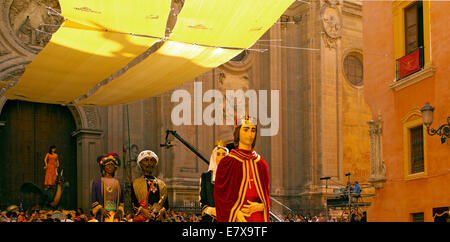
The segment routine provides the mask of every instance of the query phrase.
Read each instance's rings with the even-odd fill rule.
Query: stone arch
[[[95,107],[72,106],[71,106],[67,106],[75,120],[77,126],[77,130],[89,130],[87,129],[95,130],[99,130],[100,125],[100,121],[98,113]]]
[[[75,121],[77,130],[94,130],[99,131],[100,129],[100,122],[99,115],[95,107],[72,106],[67,106],[67,107],[71,113]],[[0,96],[0,113],[1,113],[4,106],[8,100],[5,96]]]

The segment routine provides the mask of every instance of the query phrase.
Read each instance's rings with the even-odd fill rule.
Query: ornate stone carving
[[[11,53],[11,51],[7,49],[4,45],[4,43],[3,45],[0,41],[0,56],[6,55],[10,53]]]
[[[230,119],[235,120],[235,116],[237,111],[237,105],[235,100],[233,109],[227,111],[227,105],[232,105],[227,103],[226,96],[226,90],[241,90],[245,92],[249,89],[250,85],[251,85],[250,80],[247,74],[239,75],[234,75],[227,72],[221,71],[219,69],[218,76],[219,76],[217,89],[222,93],[223,98],[223,110],[224,124],[226,124],[227,117]],[[222,139],[226,143],[232,142],[233,137],[233,133],[234,125],[219,125],[217,131],[217,139]],[[245,104],[248,105],[248,102]]]
[[[339,0],[326,0],[326,3],[330,5],[331,6],[339,5]]]
[[[14,64],[10,66],[9,66],[7,71],[0,73],[0,84],[5,84],[0,90],[0,95],[3,95],[8,89],[16,84],[25,71],[25,66],[22,64]]]
[[[337,39],[341,38],[343,22],[342,19],[342,15],[339,6],[339,1],[328,1],[321,7],[320,18],[321,16],[322,25],[323,29],[322,36],[328,48],[336,48]]]
[[[97,113],[96,112],[95,107],[83,107],[83,110],[86,116],[87,127],[91,129],[95,129],[98,125]]]
[[[250,81],[248,76],[246,75],[234,75],[223,72],[219,72],[219,84],[218,88],[222,94],[224,98],[223,103],[223,108],[225,116],[226,117],[232,117],[233,115],[233,120],[235,119],[234,115],[236,114],[237,110],[237,105],[235,101],[233,99],[234,105],[233,113],[229,112],[227,112],[227,105],[232,105],[227,103],[226,96],[226,91],[229,90],[242,90],[244,93],[249,89],[250,85]],[[248,103],[245,104],[248,105]]]
[[[371,164],[371,168],[370,175],[368,181],[373,184],[377,188],[382,188],[386,179],[386,170],[383,157],[382,148],[382,126],[383,122],[380,117],[378,120],[374,121],[372,120],[368,122],[369,126],[370,144]]]
[[[9,6],[9,10],[7,14],[7,20],[14,35],[17,43],[32,53],[37,53],[47,44],[51,37],[50,34],[55,32],[63,22],[63,17],[59,16],[54,10],[60,11],[59,1],[55,0],[12,0]]]

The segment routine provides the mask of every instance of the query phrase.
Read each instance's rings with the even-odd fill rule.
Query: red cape
[[[254,151],[247,151],[238,149],[234,149],[227,156],[222,159],[217,168],[214,189],[214,195],[217,219],[218,222],[234,222],[236,219],[236,212],[240,210],[245,203],[244,199],[247,188],[247,182],[248,171],[250,166],[257,169],[251,169],[257,171],[254,175],[256,188],[260,199],[264,205],[264,218],[265,222],[269,222],[270,202],[269,173],[267,164],[263,158]]]

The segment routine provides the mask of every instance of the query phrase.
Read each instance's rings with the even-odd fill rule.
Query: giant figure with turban
[[[159,159],[157,155],[152,151],[148,150],[143,150],[138,156],[137,163],[143,173],[143,175],[133,181],[131,196],[131,200],[134,207],[137,212],[134,221],[138,222],[151,221],[162,221],[165,213],[169,206],[167,195],[167,190],[166,183],[152,174],[154,169],[158,163]]]

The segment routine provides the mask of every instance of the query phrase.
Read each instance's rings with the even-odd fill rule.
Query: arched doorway
[[[16,205],[22,202],[25,209],[36,204],[36,197],[29,195],[25,196],[19,192],[20,186],[25,182],[31,182],[43,188],[45,175],[44,164],[44,159],[45,155],[48,151],[50,145],[56,145],[60,161],[60,170],[63,169],[63,173],[64,179],[70,183],[70,187],[65,190],[60,203],[60,207],[66,209],[75,209],[77,205],[77,173],[76,140],[71,134],[77,129],[72,115],[68,108],[59,105],[35,103],[15,100],[11,100],[6,102],[1,111],[0,120],[5,122],[0,128],[0,209],[12,204]]]

